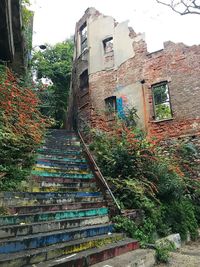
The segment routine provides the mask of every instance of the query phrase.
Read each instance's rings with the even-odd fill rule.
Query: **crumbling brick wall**
[[[200,76],[200,46],[193,46],[189,47],[182,44],[175,44],[171,42],[166,42],[164,48],[164,49],[158,52],[147,55],[147,59],[144,66],[144,72],[145,86],[149,101],[148,103],[150,112],[149,116],[148,131],[149,135],[157,136],[159,138],[165,138],[170,136],[191,135],[200,133],[200,82],[198,77]],[[173,115],[172,120],[157,122],[153,120],[153,110],[151,85],[163,81],[167,81],[169,86],[171,104]]]

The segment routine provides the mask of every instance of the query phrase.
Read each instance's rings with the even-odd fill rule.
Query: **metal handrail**
[[[99,168],[94,158],[90,152],[81,134],[79,130],[77,131],[82,143],[87,154],[95,168],[99,174],[99,176],[101,180],[106,187],[115,204],[116,205],[119,212],[121,213],[121,208],[118,202],[112,192],[104,177]]]

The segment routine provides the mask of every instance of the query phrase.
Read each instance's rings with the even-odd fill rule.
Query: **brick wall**
[[[181,43],[177,44],[170,42],[164,43],[164,49],[153,53],[147,53],[146,44],[143,39],[137,40],[133,38],[133,56],[123,63],[117,69],[112,68],[89,74],[89,88],[87,92],[81,92],[79,88],[79,76],[83,70],[90,67],[90,62],[81,57],[77,58],[74,64],[74,71],[72,85],[72,111],[69,112],[75,112],[80,128],[83,120],[92,126],[101,128],[105,130],[109,130],[109,124],[105,115],[105,99],[110,96],[117,95],[118,88],[123,88],[130,85],[127,98],[135,99],[137,90],[143,91],[136,96],[140,97],[139,102],[143,127],[147,132],[149,136],[155,136],[161,139],[186,135],[200,135],[200,46],[193,46],[189,47]],[[154,116],[151,85],[167,80],[169,89],[173,116],[171,120],[155,121]],[[87,14],[78,22],[77,30],[91,14]],[[96,13],[92,9],[93,15],[97,20],[100,13]],[[134,89],[130,94],[130,88]]]
[[[200,46],[196,46],[188,47],[183,44],[175,44],[171,42],[166,42],[163,50],[157,53],[147,55],[147,57],[143,71],[144,78],[146,82],[145,85],[146,92],[148,96],[149,114],[149,118],[148,129],[149,135],[153,135],[159,138],[163,138],[171,136],[175,136],[200,133],[200,81],[198,77],[200,76]],[[168,81],[172,109],[173,115],[173,119],[168,121],[156,122],[153,119],[153,111],[152,98],[151,85],[163,81]]]

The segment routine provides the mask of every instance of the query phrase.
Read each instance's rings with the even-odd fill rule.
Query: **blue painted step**
[[[100,226],[96,226],[77,228],[51,233],[36,235],[32,235],[24,237],[12,238],[11,238],[7,240],[0,240],[0,253],[10,253],[17,252],[30,249],[38,248],[47,246],[52,245],[57,243],[68,242],[73,240],[102,235],[113,232],[113,225],[98,225]]]

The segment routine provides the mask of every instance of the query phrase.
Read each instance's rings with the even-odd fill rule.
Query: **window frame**
[[[83,23],[79,30],[80,36],[80,49],[82,54],[86,49],[87,51],[88,43],[87,44],[88,36],[87,34],[88,32],[87,26],[87,23],[85,23],[87,22]],[[86,33],[84,37],[83,30],[86,29]]]
[[[113,53],[114,52],[113,45],[113,36],[109,36],[109,37],[104,38],[102,42],[103,43],[103,47],[104,55],[106,55],[110,53]],[[106,51],[106,44],[111,41],[112,39],[112,49],[110,51]]]
[[[151,85],[151,89],[153,104],[153,116],[152,116],[155,122],[163,121],[168,120],[172,120],[173,118],[173,114],[171,101],[170,90],[168,81],[161,81],[163,82],[156,83]],[[170,113],[171,116],[167,118],[157,119],[156,118],[157,116],[156,111],[156,107],[158,104],[155,104],[154,89],[160,86],[161,86],[164,85],[167,87],[168,100],[161,103],[160,104],[169,103]]]
[[[79,79],[79,90],[82,92],[87,91],[89,87],[89,76],[88,69],[86,69],[80,74]],[[86,76],[87,74],[87,78],[86,78],[83,76]],[[84,78],[85,78],[85,82],[84,79]]]

